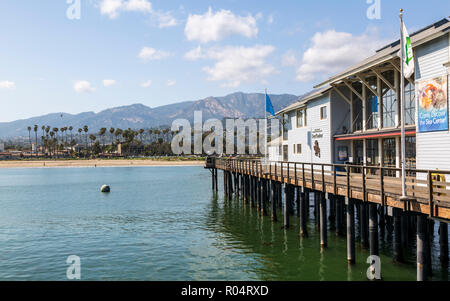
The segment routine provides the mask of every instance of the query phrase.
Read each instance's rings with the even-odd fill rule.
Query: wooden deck
[[[428,215],[429,217],[442,220],[446,222],[450,222],[450,182],[446,183],[446,178],[450,180],[450,171],[407,169],[407,201],[400,200],[401,194],[401,169],[393,168],[332,164],[318,164],[291,162],[275,162],[265,163],[260,160],[241,159],[210,158],[205,167],[214,168],[276,181],[341,196],[379,204]]]

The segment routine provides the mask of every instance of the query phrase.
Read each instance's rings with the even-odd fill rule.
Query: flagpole
[[[401,32],[400,45],[401,75],[400,90],[401,118],[401,164],[402,186],[402,199],[406,199],[406,173],[405,175],[406,169],[406,161],[405,154],[406,156],[405,141],[405,109],[404,102],[405,98],[404,83],[404,58],[405,46],[403,32],[403,8],[400,11],[400,34]]]

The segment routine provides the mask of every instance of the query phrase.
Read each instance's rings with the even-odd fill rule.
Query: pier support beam
[[[314,212],[316,229],[319,230],[320,230],[320,192],[316,191],[314,193]]]
[[[276,185],[275,181],[270,181],[270,193],[271,211],[271,218],[273,222],[277,222],[277,214],[276,212],[277,208],[276,204],[277,200]]]
[[[349,198],[346,198],[347,208],[347,259],[348,263],[353,264],[355,263],[355,223],[354,208],[353,199]]]
[[[266,209],[267,203],[267,184],[265,179],[262,179],[262,183],[261,183],[262,188],[261,193],[262,191],[262,204],[261,215],[263,216],[267,216],[267,207]]]
[[[336,197],[336,234],[340,236],[344,235],[344,202],[342,198],[340,197]]]
[[[227,188],[228,182],[227,178],[228,174],[227,171],[224,170],[223,174],[224,186],[224,193],[225,199],[228,199],[228,186]]]
[[[440,245],[440,258],[441,266],[444,267],[448,267],[449,260],[448,251],[449,253],[448,246],[448,224],[443,222],[440,222],[439,233],[440,237],[439,241]]]
[[[403,255],[403,251],[401,235],[402,234],[401,227],[401,209],[395,208],[393,208],[393,213],[394,235],[393,249],[394,257],[394,261],[399,262],[403,262],[404,260]]]
[[[287,229],[289,228],[289,203],[290,199],[289,194],[289,185],[285,184],[284,185],[284,193],[285,197],[284,206],[284,228]]]
[[[330,209],[329,210],[329,214],[330,230],[334,230],[336,227],[336,196],[335,196],[331,194],[328,195],[329,199],[329,205]]]
[[[251,207],[254,208],[255,208],[256,198],[257,193],[256,182],[257,178],[252,176],[251,179]]]
[[[427,232],[427,217],[421,214],[417,216],[417,281],[423,281],[427,280],[428,272],[427,274],[426,260],[427,255],[428,257],[427,250],[427,246],[428,238],[426,234]]]
[[[360,206],[360,240],[361,244],[364,248],[368,248],[369,247],[368,238],[368,204],[364,202],[361,202],[359,208]]]
[[[319,193],[320,199],[320,235],[321,247],[326,249],[327,245],[327,202],[325,193]]]
[[[378,219],[377,204],[371,203],[369,205],[369,245],[370,255],[379,255],[378,240]]]
[[[299,220],[300,228],[300,236],[302,237],[306,237],[308,236],[307,229],[307,210],[309,210],[309,209],[306,198],[306,194],[310,191],[302,187],[302,191],[303,190],[300,194],[300,203],[299,201],[300,210],[299,208],[300,214],[300,222]]]

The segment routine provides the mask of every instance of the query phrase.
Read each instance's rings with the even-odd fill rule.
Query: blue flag
[[[275,114],[274,109],[269,96],[270,95],[266,94],[266,111],[270,113],[274,116],[275,116]]]
[[[377,113],[378,111],[378,100],[377,96],[373,96],[372,99],[372,112]]]

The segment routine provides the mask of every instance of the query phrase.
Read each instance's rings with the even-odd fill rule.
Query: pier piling
[[[401,226],[401,209],[395,208],[393,208],[393,214],[394,232],[393,251],[394,257],[394,261],[399,262],[403,262],[403,249],[401,241],[401,233],[402,235]]]
[[[306,194],[310,192],[306,189],[302,189],[304,190],[300,193],[300,222],[299,220],[300,228],[300,236],[303,237],[307,237],[307,211],[309,209],[307,205]]]
[[[369,203],[369,245],[370,255],[379,255],[378,240],[378,219],[377,204],[375,204],[371,203],[370,205]]]
[[[448,251],[449,253],[448,246],[448,224],[443,222],[440,222],[439,233],[440,237],[439,241],[440,247],[440,258],[441,266],[444,267],[448,267],[449,260]]]
[[[270,181],[270,193],[271,211],[271,218],[273,222],[277,222],[276,203],[277,194],[276,193],[276,185],[275,181]]]
[[[359,208],[360,206],[360,242],[363,247],[367,249],[369,247],[368,238],[368,207],[367,203],[363,202],[361,202]]]
[[[347,197],[346,199],[347,207],[347,259],[348,263],[353,264],[355,263],[355,225],[354,206],[353,201],[352,199]]]
[[[427,219],[425,215],[421,214],[417,216],[417,281],[423,281],[427,280],[427,268],[426,266],[427,246],[426,246],[428,238],[426,236]]]
[[[325,193],[319,193],[320,197],[320,235],[321,247],[326,249],[327,245],[327,201]]]
[[[289,228],[289,190],[289,186],[286,184],[284,184],[284,192],[285,196],[284,205],[284,228],[287,229]]]

